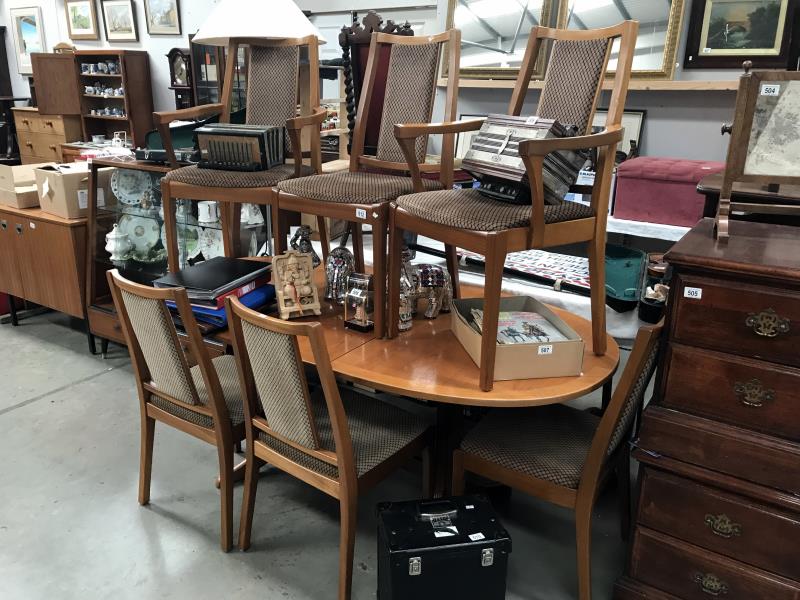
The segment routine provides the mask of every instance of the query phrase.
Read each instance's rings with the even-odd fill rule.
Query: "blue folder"
[[[273,285],[264,285],[242,296],[239,301],[247,307],[254,309],[259,308],[271,302],[275,297],[275,290]],[[227,315],[224,307],[220,308],[205,307],[196,305],[192,305],[192,310],[197,321],[207,323],[219,327],[223,327],[227,325]],[[175,308],[175,304],[169,301],[166,304],[171,308]]]

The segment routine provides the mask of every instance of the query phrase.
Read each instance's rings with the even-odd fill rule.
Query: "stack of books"
[[[224,307],[225,298],[229,296],[237,297],[248,308],[259,308],[274,300],[274,287],[269,284],[271,265],[256,261],[223,257],[216,257],[167,275],[155,280],[153,285],[158,288],[185,287],[196,321],[218,327],[223,327],[228,323]]]
[[[509,344],[532,343],[548,343],[568,340],[561,332],[541,314],[535,312],[515,311],[499,312],[498,324],[497,343],[502,345]],[[471,313],[473,319],[472,326],[479,334],[482,330],[483,316],[483,310],[472,308]]]

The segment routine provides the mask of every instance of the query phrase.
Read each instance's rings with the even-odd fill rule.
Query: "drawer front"
[[[697,414],[750,429],[793,440],[800,441],[800,370],[715,352],[702,350],[678,344],[672,344],[670,350],[667,379],[661,404],[674,409]]]
[[[800,596],[800,585],[792,581],[726,558],[642,527],[637,527],[631,558],[631,577],[637,580],[685,600],[706,600],[717,597],[727,600],[798,600]]]
[[[800,367],[800,354],[797,350],[800,345],[800,294],[768,287],[742,284],[720,280],[682,276],[678,278],[676,289],[677,295],[672,337],[681,343],[719,350]]]
[[[88,312],[89,325],[91,333],[101,338],[107,339],[121,344],[126,345],[125,339],[118,319],[115,313],[111,313],[93,307],[89,307]]]
[[[63,119],[61,116],[53,115],[39,115],[32,122],[34,132],[49,135],[54,135],[63,140],[65,133],[65,127]]]
[[[34,123],[38,118],[38,113],[27,111],[14,111],[14,115],[15,125],[17,133],[32,133],[37,131],[36,126]]]
[[[638,443],[643,450],[675,459],[779,490],[800,494],[800,445],[790,441],[774,438],[700,417],[678,412],[659,406],[651,406],[645,411]]]
[[[42,157],[46,162],[54,161],[59,162],[61,158],[60,147],[61,142],[58,136],[41,134],[42,133],[19,133],[18,136],[21,155]]]
[[[800,580],[800,515],[792,515],[710,487],[654,469],[645,468],[642,484],[638,521],[649,528],[672,536],[717,553],[786,577]]]

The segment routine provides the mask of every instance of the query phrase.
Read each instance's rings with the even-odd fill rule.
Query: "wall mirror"
[[[672,79],[674,72],[678,42],[684,9],[684,0],[449,0],[448,27],[458,27],[462,33],[462,44],[460,77],[466,79],[516,79],[531,27],[538,24],[571,29],[592,29],[614,25],[626,19],[639,20],[639,32],[633,64],[632,77],[644,79]],[[546,53],[542,53],[534,71],[534,78],[543,78]],[[609,61],[609,73],[613,74],[617,58],[616,46]]]

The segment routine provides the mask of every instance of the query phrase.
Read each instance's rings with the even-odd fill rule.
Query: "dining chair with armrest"
[[[611,473],[616,471],[619,488],[623,537],[627,537],[630,515],[630,450],[628,442],[635,419],[656,366],[660,337],[664,321],[657,325],[640,328],[634,347],[609,405],[601,418],[590,412],[560,405],[529,409],[500,409],[489,414],[467,434],[453,455],[453,489],[456,494],[463,493],[465,472],[471,472],[555,504],[575,510],[579,594],[580,600],[591,600],[591,522],[593,506],[603,483]]]
[[[141,424],[140,470],[138,499],[141,505],[149,505],[155,423],[161,422],[217,447],[219,467],[219,485],[221,496],[221,548],[227,552],[232,547],[232,532],[234,465],[234,446],[245,438],[243,405],[234,357],[226,355],[211,359],[206,350],[185,290],[181,288],[155,288],[128,281],[115,269],[107,272],[109,286],[131,357],[140,402]],[[186,332],[185,350],[178,336],[167,302],[173,302]]]
[[[519,144],[519,153],[525,164],[531,191],[531,204],[520,205],[487,198],[476,189],[447,189],[425,192],[413,150],[419,136],[480,129],[481,121],[456,124],[397,124],[394,131],[414,179],[415,193],[399,197],[390,207],[389,242],[389,299],[388,336],[398,335],[400,273],[402,233],[407,230],[442,241],[446,244],[481,253],[485,258],[484,312],[482,331],[480,374],[481,389],[488,392],[493,387],[497,326],[503,270],[506,255],[511,252],[587,241],[591,284],[593,351],[600,356],[606,352],[605,319],[605,279],[604,262],[607,213],[616,147],[623,135],[621,125],[638,27],[636,21],[625,21],[613,27],[578,31],[536,27],[532,30],[508,110],[510,115],[519,116],[538,55],[545,41],[553,44],[536,115],[576,126],[581,136],[525,141]],[[546,155],[558,150],[598,148],[598,164],[589,206],[572,202],[545,205],[543,167]],[[598,134],[589,134],[613,43],[617,39],[621,40],[605,129]],[[454,287],[458,285],[456,274],[452,269]]]
[[[250,543],[259,467],[266,462],[339,500],[341,513],[338,598],[342,600],[350,599],[356,520],[357,497],[421,452],[423,457],[423,495],[427,496],[430,489],[429,425],[423,418],[384,402],[362,394],[353,388],[337,387],[321,324],[317,322],[288,322],[252,311],[233,298],[227,298],[226,303],[245,408],[246,456],[245,484],[239,536],[240,549],[248,550]],[[300,344],[310,344],[320,384],[313,394],[310,389],[300,355]]]

